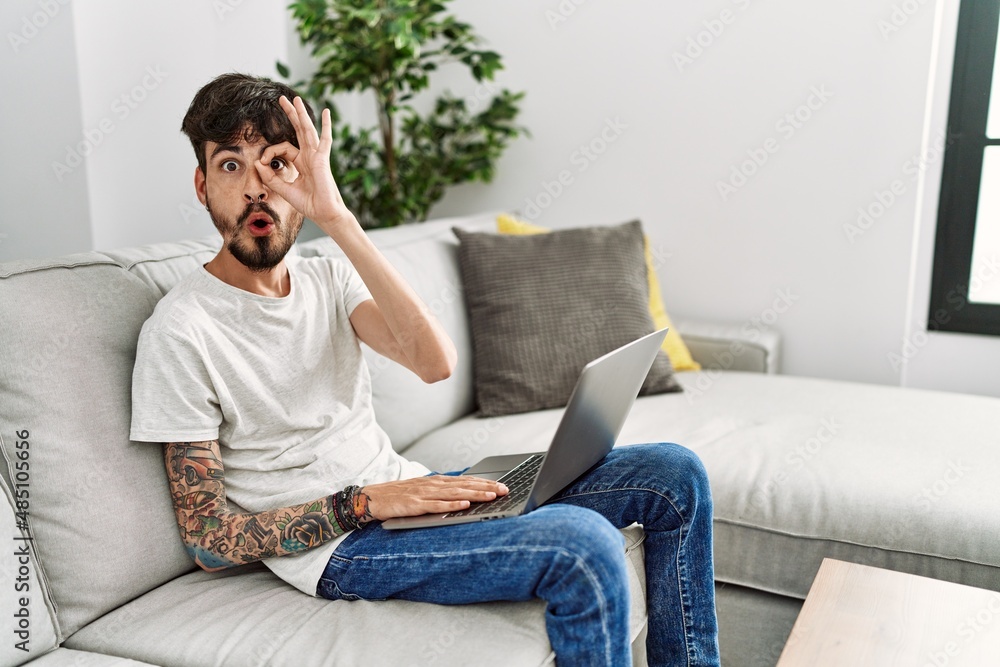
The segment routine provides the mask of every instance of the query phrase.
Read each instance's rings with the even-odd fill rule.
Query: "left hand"
[[[293,103],[281,95],[279,104],[288,117],[295,130],[299,148],[289,142],[268,146],[263,152],[259,161],[253,163],[265,186],[284,199],[293,207],[328,233],[340,225],[356,221],[344,203],[331,171],[330,156],[332,145],[332,125],[329,109],[323,108],[321,119],[321,132],[317,133],[300,97],[296,96]],[[284,161],[286,169],[276,171],[270,165],[276,158]],[[290,172],[292,179],[281,178]]]

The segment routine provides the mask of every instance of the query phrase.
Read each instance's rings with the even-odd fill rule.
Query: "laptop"
[[[635,340],[588,363],[583,369],[547,452],[494,456],[483,459],[462,474],[501,481],[508,487],[510,493],[491,501],[471,504],[469,508],[460,511],[389,519],[382,523],[384,529],[408,529],[491,520],[525,514],[543,504],[599,462],[611,451],[667,332],[666,327]]]

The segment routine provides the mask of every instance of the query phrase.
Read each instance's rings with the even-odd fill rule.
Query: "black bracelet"
[[[341,491],[336,494],[337,516],[343,527],[346,532],[352,530],[356,527],[352,521],[348,507],[348,499],[345,491]]]
[[[353,507],[355,494],[360,488],[355,485],[350,485],[339,494],[341,502],[341,515],[345,524],[352,529],[359,529],[361,525],[354,513]]]

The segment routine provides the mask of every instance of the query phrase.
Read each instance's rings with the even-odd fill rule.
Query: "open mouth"
[[[247,221],[247,227],[251,234],[258,236],[269,234],[274,229],[274,224],[270,217],[265,214],[256,214]]]

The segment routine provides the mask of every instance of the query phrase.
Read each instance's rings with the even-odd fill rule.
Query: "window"
[[[960,8],[935,246],[928,328],[934,330],[1000,335],[1000,65],[997,52],[998,30],[1000,26],[1000,0],[962,0]]]

